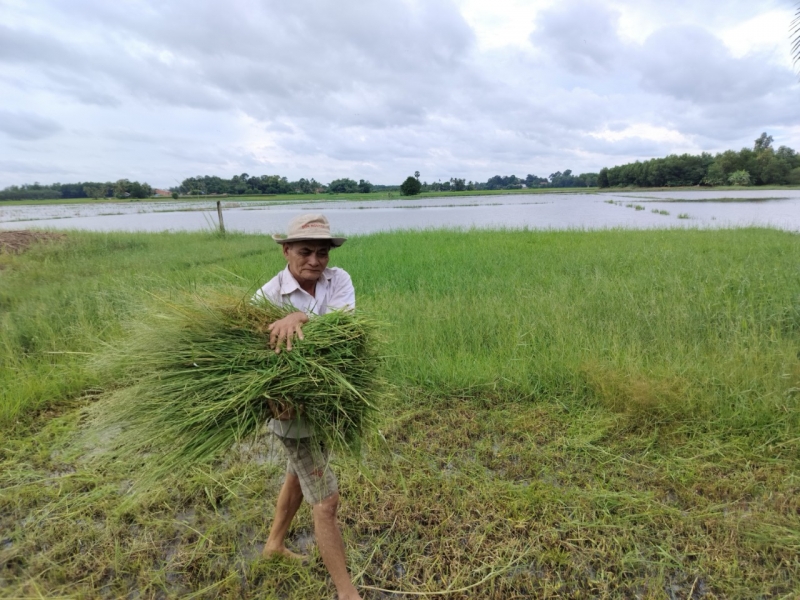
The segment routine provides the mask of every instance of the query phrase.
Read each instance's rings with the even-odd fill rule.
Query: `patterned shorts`
[[[329,464],[330,454],[318,442],[314,442],[311,438],[294,439],[275,436],[283,443],[288,459],[287,474],[293,474],[298,477],[304,498],[310,505],[315,505],[338,491],[338,481]]]

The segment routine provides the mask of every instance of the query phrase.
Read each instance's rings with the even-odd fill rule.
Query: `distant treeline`
[[[159,191],[185,195],[260,195],[329,193],[333,194],[350,193],[366,193],[388,191],[400,191],[400,185],[377,185],[363,179],[357,181],[347,178],[337,179],[326,185],[315,180],[303,178],[293,182],[279,175],[252,176],[245,173],[226,179],[216,176],[197,176],[184,179],[179,186]],[[39,183],[10,186],[0,192],[0,200],[72,199],[77,198],[119,198],[140,199],[152,196],[155,191],[149,184],[123,179],[116,182],[92,182],[44,185]],[[563,172],[558,171],[545,178],[529,174],[524,179],[514,175],[504,176],[496,175],[483,182],[455,178],[442,182],[420,182],[420,191],[459,191],[520,189],[526,187],[593,187],[597,185],[598,173],[584,173],[576,176],[568,169]],[[420,178],[418,171],[414,177]]]
[[[598,173],[583,173],[579,175],[573,175],[571,170],[567,169],[563,173],[560,171],[553,173],[548,177],[540,177],[530,174],[523,178],[512,175],[506,176],[496,175],[490,178],[486,182],[468,181],[458,178],[452,178],[448,181],[431,183],[421,182],[420,192],[437,191],[509,190],[527,188],[536,188],[591,187],[597,186]],[[414,175],[419,178],[418,172]]]
[[[104,198],[111,197],[140,199],[147,198],[153,195],[153,189],[149,184],[123,179],[113,182],[92,182],[42,185],[38,183],[10,186],[0,191],[0,200],[26,200],[55,199]]]
[[[708,153],[675,155],[601,169],[597,185],[602,188],[622,186],[651,187],[737,185],[800,184],[800,154],[788,147],[782,145],[776,150],[772,147],[773,137],[763,133],[755,141],[753,148],[744,148],[737,152],[730,150],[712,156]]]
[[[253,176],[243,173],[227,179],[216,176],[198,176],[185,179],[176,190],[182,194],[193,195],[220,194],[240,195],[279,194],[344,193],[370,193],[377,187],[363,179],[357,181],[346,178],[333,180],[327,186],[313,179],[302,178],[293,182],[284,177],[277,175],[269,175]]]
[[[222,194],[241,195],[265,194],[354,193],[369,193],[375,191],[400,191],[400,185],[375,185],[364,179],[357,181],[347,178],[337,179],[325,185],[315,180],[302,178],[293,182],[278,175],[252,176],[245,173],[226,179],[215,176],[198,176],[185,179],[177,189],[181,194],[190,195]],[[569,170],[551,174],[548,179],[529,174],[524,179],[514,175],[506,176],[495,175],[485,182],[469,181],[456,177],[444,182],[421,182],[421,192],[432,191],[457,191],[519,189],[526,187],[593,187],[597,185],[598,173],[586,173],[576,176]],[[419,180],[419,173],[415,172],[415,177]]]
[[[197,176],[184,179],[179,186],[158,191],[175,195],[261,195],[329,193],[333,194],[396,191],[405,194],[427,192],[489,190],[509,190],[525,188],[616,187],[663,187],[709,185],[755,185],[778,184],[800,185],[800,153],[781,145],[776,151],[772,146],[773,138],[765,132],[756,140],[752,149],[744,148],[738,152],[731,150],[713,155],[708,153],[675,155],[600,169],[600,173],[583,173],[575,176],[571,170],[558,171],[545,178],[530,174],[525,177],[495,175],[483,183],[454,177],[448,181],[420,182],[420,173],[416,172],[401,185],[375,185],[367,180],[337,179],[325,185],[312,178],[293,181],[279,175],[252,176],[244,172],[227,179],[216,176]],[[42,185],[38,183],[10,186],[0,191],[0,200],[23,200],[115,197],[119,198],[140,199],[151,197],[155,191],[149,184],[123,179],[114,182],[92,182]]]

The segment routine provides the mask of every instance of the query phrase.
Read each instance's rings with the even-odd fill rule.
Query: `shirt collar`
[[[288,295],[297,290],[304,291],[294,277],[290,271],[288,265],[284,268],[284,275],[281,279],[281,286],[280,293]],[[317,283],[322,283],[326,288],[328,282],[332,279],[332,271],[326,267],[323,271]]]

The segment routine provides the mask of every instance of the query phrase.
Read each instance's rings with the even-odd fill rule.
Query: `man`
[[[315,535],[321,556],[337,590],[339,600],[360,600],[360,596],[353,585],[346,567],[344,546],[336,518],[339,497],[337,479],[329,467],[327,452],[311,440],[311,431],[303,418],[278,402],[269,401],[274,417],[269,423],[270,430],[283,442],[288,458],[286,478],[278,497],[274,520],[262,556],[268,557],[279,555],[299,559],[303,558],[285,547],[285,538],[292,520],[304,498],[312,507]],[[328,220],[321,214],[306,214],[291,220],[286,236],[272,236],[281,247],[288,266],[256,292],[256,297],[264,297],[278,305],[290,305],[299,309],[270,325],[269,345],[277,352],[291,351],[294,337],[303,339],[302,327],[315,315],[322,315],[333,309],[355,309],[355,292],[349,275],[340,268],[327,268],[330,249],[343,245],[345,238],[331,237]]]

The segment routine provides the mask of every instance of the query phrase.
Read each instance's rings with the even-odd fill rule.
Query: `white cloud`
[[[772,56],[774,61],[788,67],[792,65],[790,47],[787,41],[789,33],[789,25],[794,17],[794,11],[789,8],[771,10],[755,16],[725,29],[720,32],[719,36],[735,57],[740,58],[753,53],[766,53]]]
[[[51,137],[60,131],[62,128],[58,123],[46,117],[24,111],[9,111],[0,109],[0,131],[15,139],[27,141],[32,140],[41,140]]]
[[[5,103],[0,118],[0,186],[45,178],[33,165],[49,165],[53,180],[141,179],[160,186],[196,174],[272,173],[327,181],[344,176],[395,184],[418,168],[426,179],[485,179],[497,173],[544,174],[569,168],[576,172],[683,151],[716,151],[748,144],[764,129],[775,135],[776,143],[800,148],[797,77],[778,54],[787,32],[771,33],[792,10],[785,0],[731,1],[724,9],[709,0],[622,1],[555,0],[389,0],[379,3],[302,0],[256,3],[246,1],[178,0],[166,3],[152,0],[44,0],[7,2],[0,6],[0,91]]]
[[[527,39],[534,27],[534,21],[541,11],[556,4],[555,0],[494,0],[490,3],[485,0],[459,0],[458,5],[464,18],[475,32],[480,46],[484,50],[513,46],[523,47],[527,45]]]
[[[777,68],[761,57],[747,55],[744,59],[734,57],[720,39],[699,26],[672,26],[658,30],[645,41],[637,66],[641,73],[644,89],[701,104],[706,102],[736,104],[771,93],[787,82],[787,70]]]
[[[617,11],[587,0],[573,0],[560,4],[552,10],[544,11],[537,20],[537,27],[530,35],[530,40],[533,45],[544,50],[548,58],[574,74],[602,76],[611,71],[617,61],[627,50],[620,40],[617,31],[619,16]]]
[[[633,138],[662,142],[666,142],[677,145],[693,145],[688,137],[677,130],[645,123],[637,123],[629,125],[622,129],[614,130],[607,128],[601,131],[591,132],[588,134],[594,137],[612,142]]]

